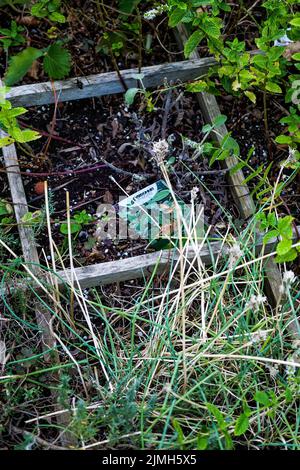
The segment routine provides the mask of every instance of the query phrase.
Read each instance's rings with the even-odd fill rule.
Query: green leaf
[[[172,11],[171,15],[170,13],[169,22],[169,26],[171,27],[175,27],[182,19],[186,14],[186,9],[180,8],[179,7]]]
[[[278,221],[278,225],[277,227],[279,232],[282,237],[288,238],[292,238],[293,234],[292,223],[294,219],[292,216],[286,216],[284,217],[279,219]]]
[[[295,260],[298,256],[298,254],[297,250],[293,248],[284,255],[277,255],[275,258],[275,262],[280,263],[287,262],[291,262]]]
[[[249,426],[249,420],[248,416],[244,413],[240,415],[236,422],[234,430],[234,434],[235,436],[239,436],[245,433],[247,430]]]
[[[224,419],[223,415],[220,411],[215,405],[210,403],[206,403],[207,408],[210,413],[215,417],[220,428],[222,430],[227,428],[227,425]]]
[[[299,61],[300,61],[300,52],[293,54],[292,57],[294,60]]]
[[[71,219],[70,224],[70,233],[72,234],[77,233],[81,230],[82,226],[73,219]],[[60,228],[60,232],[65,235],[69,234],[68,229],[68,224],[69,223],[65,222],[61,224]]]
[[[203,92],[207,90],[208,86],[206,82],[202,80],[199,80],[197,81],[186,85],[186,90],[189,92]]]
[[[57,43],[53,43],[48,49],[45,55],[43,63],[44,69],[45,71],[51,79],[62,79],[68,75],[70,71],[71,65],[71,57],[69,52]]]
[[[128,89],[125,94],[125,103],[130,106],[131,105],[134,103],[135,97],[138,92],[143,91],[139,88],[133,88],[135,87]]]
[[[266,406],[270,406],[272,402],[271,401],[267,393],[262,391],[257,391],[253,397],[255,401],[262,405]]]
[[[18,82],[25,76],[27,72],[30,68],[35,60],[36,60],[43,55],[43,51],[36,49],[37,48],[28,47],[18,54],[12,57],[10,61],[9,66],[4,78],[5,83],[7,86],[11,86]]]
[[[249,91],[245,91],[244,94],[249,98],[252,103],[256,104],[256,96],[253,92]]]
[[[282,256],[286,254],[291,250],[293,241],[289,239],[284,239],[279,242],[276,248],[276,253],[280,256]]]
[[[216,39],[218,39],[220,35],[220,30],[221,24],[219,20],[219,18],[206,16],[203,20],[202,26],[208,36],[210,36]]]
[[[273,93],[282,93],[282,91],[281,87],[277,84],[273,82],[268,81],[266,84],[266,90],[267,90]]]
[[[291,25],[297,27],[299,27],[300,29],[300,17],[299,17],[292,19],[290,22]]]
[[[5,147],[3,146],[12,145],[10,144],[14,143],[14,139],[10,138],[12,137],[7,136],[6,137],[0,138],[0,148]]]
[[[135,8],[140,2],[142,0],[119,0],[118,2],[118,6],[119,10],[123,13],[128,14],[132,13]]]
[[[66,19],[64,15],[60,13],[55,11],[56,12],[52,12],[49,16],[49,19],[52,21],[59,22],[57,23],[62,23],[62,24],[66,22]]]
[[[279,135],[281,136],[277,136],[275,140],[278,144],[291,144],[292,142],[292,138],[289,136],[283,135]]]
[[[263,242],[264,244],[269,243],[267,242],[271,240],[271,239],[279,237],[278,236],[278,231],[276,230],[272,230],[268,232],[263,238]]]
[[[184,46],[184,54],[185,58],[189,58],[191,54],[199,44],[203,38],[205,36],[204,35],[200,30],[196,30],[189,38],[186,42]]]
[[[227,120],[227,116],[222,114],[218,116],[214,119],[213,123],[214,127],[220,127],[225,124],[225,123]]]
[[[207,436],[203,436],[199,435],[197,439],[197,450],[205,450],[207,448],[208,444],[208,438]]]

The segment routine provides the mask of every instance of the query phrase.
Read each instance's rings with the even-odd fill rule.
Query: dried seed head
[[[258,311],[261,306],[265,303],[266,303],[267,299],[266,297],[259,294],[257,295],[252,295],[246,305],[246,309],[249,310]]]
[[[191,202],[195,201],[197,197],[197,195],[199,192],[199,188],[197,187],[193,187],[191,191]]]
[[[169,146],[167,141],[164,139],[163,139],[156,142],[153,142],[153,146],[152,150],[154,155],[154,157],[158,164],[162,164],[164,160],[168,154],[169,150]]]
[[[229,259],[229,265],[232,266],[236,264],[240,257],[242,257],[244,253],[243,252],[240,247],[240,245],[236,242],[228,249]]]
[[[279,289],[281,294],[283,295],[287,293],[293,283],[295,282],[296,278],[296,277],[293,271],[289,270],[283,273],[282,283]]]

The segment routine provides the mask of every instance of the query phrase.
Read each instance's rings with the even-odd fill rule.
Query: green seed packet
[[[119,204],[119,217],[128,223],[128,238],[140,238],[149,240],[149,246],[155,249],[167,248],[176,245],[178,238],[178,233],[181,229],[182,238],[185,234],[184,224],[181,220],[181,226],[179,230],[177,221],[178,211],[172,195],[164,180],[160,180],[124,199]],[[177,203],[181,208],[182,215],[188,226],[189,224],[191,211],[189,206],[176,196]]]

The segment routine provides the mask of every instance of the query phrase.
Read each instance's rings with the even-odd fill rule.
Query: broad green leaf
[[[11,86],[18,82],[25,76],[27,72],[31,67],[34,61],[43,55],[43,51],[32,47],[28,47],[18,54],[12,57],[10,61],[9,66],[4,78],[5,83],[7,86]]]
[[[271,239],[279,237],[278,236],[278,231],[276,230],[272,230],[268,232],[263,238],[263,242],[264,244],[269,243],[267,242],[271,240]]]
[[[136,96],[138,92],[143,91],[139,88],[137,88],[133,87],[133,88],[128,89],[125,94],[125,103],[130,106],[131,105],[134,103],[135,96]]]
[[[276,252],[279,256],[283,256],[284,255],[290,251],[292,247],[292,240],[288,239],[284,239],[279,242],[276,248]]]
[[[118,2],[118,6],[119,10],[123,13],[128,14],[132,13],[133,11],[140,2],[142,0],[119,0]]]
[[[45,71],[51,79],[62,79],[68,75],[70,71],[71,65],[71,57],[69,52],[64,48],[57,43],[53,43],[48,49],[44,57],[43,65]]]
[[[203,92],[207,90],[208,86],[206,82],[202,80],[199,80],[197,81],[186,85],[186,90],[189,92],[193,92],[197,93],[199,92]]]
[[[207,448],[208,444],[208,438],[207,436],[203,436],[199,435],[197,439],[197,450],[205,450]]]
[[[298,254],[297,250],[293,248],[284,255],[278,255],[274,258],[276,263],[290,262],[294,261],[298,256]]]
[[[82,226],[73,219],[73,221],[71,218],[70,225],[70,230],[71,234],[77,233],[81,230]],[[62,223],[60,227],[60,232],[65,235],[69,234],[68,229],[68,223],[66,222],[64,223]]]
[[[290,136],[284,135],[279,135],[281,136],[277,136],[275,140],[278,144],[291,144],[292,142],[292,138]]]
[[[255,401],[262,405],[266,406],[270,406],[272,402],[271,401],[267,393],[262,391],[257,391],[253,397]]]
[[[224,417],[222,413],[220,411],[215,405],[210,403],[206,403],[207,408],[211,414],[215,417],[219,426],[221,430],[226,429],[227,425],[224,419]]]
[[[292,19],[290,22],[291,25],[297,27],[299,27],[300,29],[300,17],[299,17]]]
[[[278,221],[278,225],[277,227],[280,234],[282,236],[286,238],[292,238],[293,234],[292,225],[292,223],[294,219],[292,216],[286,216],[284,217],[279,219]]]
[[[199,44],[203,38],[205,36],[204,35],[200,30],[196,30],[189,38],[186,42],[184,46],[184,52],[185,58],[189,58],[191,54]]]
[[[249,98],[252,103],[256,104],[256,97],[255,93],[252,92],[247,90],[247,91],[244,92],[245,95]]]
[[[300,61],[300,52],[293,54],[292,57],[294,60],[299,61]]]
[[[0,138],[0,148],[4,148],[3,147],[11,144],[14,143],[14,139],[11,138],[11,137],[5,136],[7,137]]]
[[[266,90],[267,90],[273,93],[282,93],[282,91],[281,87],[277,84],[273,82],[269,81],[266,84]]]
[[[218,116],[214,119],[213,123],[214,127],[218,127],[217,128],[222,126],[223,125],[224,125],[227,120],[227,116],[222,114]]]
[[[202,26],[208,36],[210,36],[216,39],[218,39],[220,35],[220,31],[221,25],[219,18],[206,16],[203,20]]]
[[[249,420],[248,416],[244,413],[240,415],[236,422],[234,430],[234,434],[235,436],[239,436],[245,433],[247,430],[249,426]]]
[[[175,27],[182,19],[185,15],[186,13],[186,9],[180,8],[179,7],[172,11],[171,15],[170,13],[169,22],[169,26],[171,27]]]
[[[52,12],[49,17],[50,20],[53,21],[60,23],[65,23],[66,21],[66,19],[64,15],[60,13],[55,11],[56,12]]]

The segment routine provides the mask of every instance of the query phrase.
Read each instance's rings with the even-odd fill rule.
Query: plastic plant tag
[[[185,204],[182,200],[176,197],[177,206],[169,189],[164,181],[160,180],[128,197],[119,202],[119,217],[128,223],[129,238],[140,238],[149,240],[149,246],[155,249],[160,249],[175,246],[178,239],[178,231],[180,230],[182,238],[186,236],[184,225],[189,227],[191,211],[189,206]],[[179,229],[177,220],[179,211],[178,206],[181,210],[181,214],[186,223],[184,224],[182,220]]]

